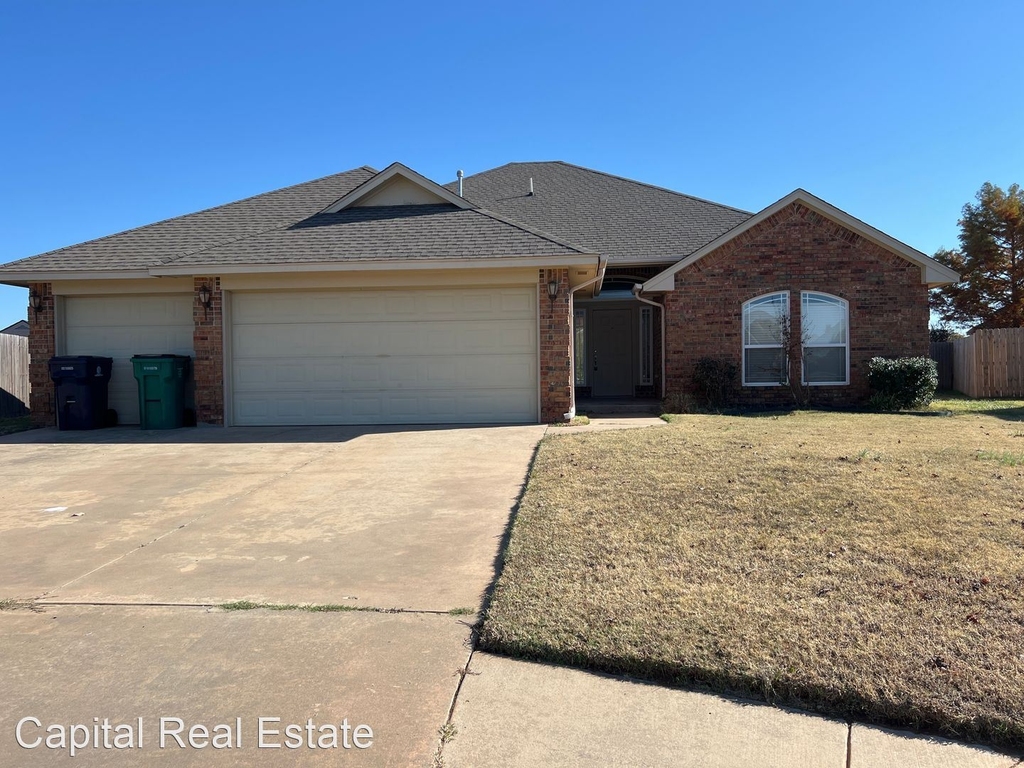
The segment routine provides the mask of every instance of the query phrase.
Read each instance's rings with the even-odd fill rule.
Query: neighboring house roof
[[[26,337],[29,335],[29,326],[27,320],[19,320],[11,325],[1,330],[0,329],[0,334],[12,335]]]
[[[616,261],[672,261],[680,259],[749,218],[750,213],[669,190],[559,161],[512,163],[464,178],[463,194],[469,201],[607,257],[613,265]],[[457,181],[445,185],[450,190],[458,190]],[[534,193],[529,195],[532,178]]]
[[[643,283],[640,290],[644,292],[658,292],[674,290],[676,273],[704,257],[793,203],[799,203],[883,248],[921,267],[922,281],[930,287],[946,285],[959,281],[959,274],[929,257],[802,189],[797,189],[761,211],[736,227],[716,238],[685,258]]]
[[[6,264],[0,267],[0,277],[3,272],[72,270],[119,271],[143,270],[184,255],[297,222],[317,213],[376,174],[375,169],[366,166],[251,197],[239,201],[162,221]]]

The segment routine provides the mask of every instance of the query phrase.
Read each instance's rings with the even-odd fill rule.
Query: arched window
[[[788,383],[788,367],[784,340],[787,334],[789,319],[789,292],[779,292],[761,296],[750,300],[743,305],[743,365],[742,380],[744,386],[780,386]]]
[[[803,383],[809,385],[849,385],[849,318],[848,301],[825,293],[801,292],[802,355]]]

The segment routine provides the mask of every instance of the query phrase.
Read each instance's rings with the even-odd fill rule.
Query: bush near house
[[[759,698],[862,721],[909,727],[1016,749],[1024,748],[1024,425],[1024,402],[951,400],[934,403],[930,414],[885,414],[806,411],[752,416],[676,415],[666,428],[549,436],[541,445],[511,534],[504,565],[482,629],[482,647],[492,651]]]
[[[870,403],[874,409],[886,411],[893,411],[925,407],[933,400],[938,384],[937,364],[934,360],[923,357],[890,358],[874,357],[869,362],[868,382],[874,391]]]
[[[709,357],[702,357],[696,363],[694,375],[694,384],[697,391],[709,407],[720,408],[728,404],[736,384],[737,378],[739,373],[737,365],[729,360]]]

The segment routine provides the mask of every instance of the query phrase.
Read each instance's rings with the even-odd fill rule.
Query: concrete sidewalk
[[[443,748],[444,768],[555,766],[562,768],[621,766],[672,766],[679,768],[1008,768],[1024,764],[1018,758],[944,740],[859,725],[766,705],[670,688],[551,665],[523,662],[477,651],[461,687],[452,720],[456,734]]]

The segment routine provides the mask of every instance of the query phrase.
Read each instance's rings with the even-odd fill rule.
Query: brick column
[[[30,388],[30,407],[31,423],[36,426],[52,426],[56,425],[55,400],[55,388],[49,374],[48,360],[56,354],[55,333],[55,303],[51,283],[34,283],[29,285],[30,291],[41,297],[42,305],[39,311],[28,308],[30,366],[29,370]]]
[[[571,377],[572,318],[569,289],[569,269],[540,270],[538,282],[538,299],[540,335],[541,422],[548,423],[564,421],[564,414],[569,411],[573,384]],[[547,284],[553,279],[559,283],[559,290],[556,298],[550,299]]]
[[[196,422],[220,425],[224,424],[223,350],[223,300],[219,276],[195,276],[194,281],[194,294],[193,309],[194,331],[193,339],[195,355],[193,367],[193,374],[195,385]],[[200,300],[200,290],[204,285],[211,290],[211,306],[207,309]]]

